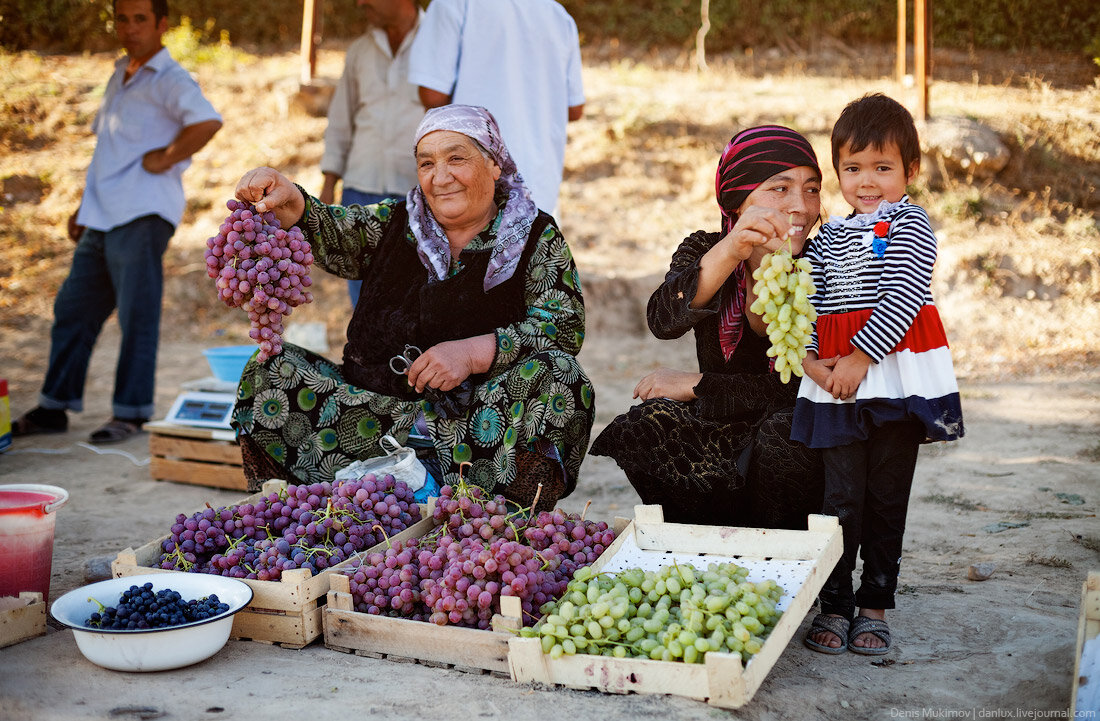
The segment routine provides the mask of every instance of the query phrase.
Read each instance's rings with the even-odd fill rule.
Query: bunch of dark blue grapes
[[[185,601],[179,592],[169,589],[164,589],[154,592],[152,583],[148,582],[141,586],[133,585],[121,594],[117,606],[106,606],[92,597],[99,607],[99,611],[93,612],[85,622],[85,626],[107,630],[138,630],[170,627],[212,618],[229,610],[229,605],[219,601],[216,593],[204,598]]]

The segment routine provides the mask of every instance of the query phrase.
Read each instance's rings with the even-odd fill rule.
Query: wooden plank
[[[897,0],[897,24],[895,70],[896,80],[899,85],[904,83],[904,79],[907,62],[907,0]]]
[[[637,545],[644,550],[657,550],[684,553],[707,553],[766,559],[807,560],[817,557],[822,551],[830,536],[824,532],[693,525],[669,523],[644,523],[636,520],[634,529]]]
[[[1076,718],[1077,711],[1076,706],[1080,685],[1082,657],[1085,643],[1100,636],[1100,571],[1091,571],[1082,585],[1082,596],[1077,637],[1073,679],[1071,693],[1069,718]],[[1089,683],[1100,682],[1100,679],[1090,678]]]
[[[342,598],[346,597],[350,600],[350,578],[346,575],[342,573],[335,573],[330,576],[330,586],[328,594],[328,602],[330,605],[334,602],[333,598],[334,594]],[[334,607],[344,610],[353,610],[353,607],[349,600],[344,606],[343,600]]]
[[[494,615],[491,621],[491,626],[494,631],[506,632],[514,636],[523,627],[522,610],[522,604],[519,598],[514,596],[500,596],[500,613]]]
[[[323,607],[319,607],[297,614],[258,613],[245,610],[235,615],[231,635],[235,639],[266,641],[293,648],[301,648],[321,637],[323,633]]]
[[[231,490],[247,490],[247,481],[242,466],[221,465],[195,461],[173,460],[152,456],[150,460],[150,474],[155,480],[175,482]]]
[[[316,72],[316,54],[317,32],[316,28],[320,19],[320,0],[304,0],[300,53],[300,83],[305,86],[310,84]]]
[[[632,520],[627,518],[616,516],[613,520],[611,527],[616,537],[622,533]]]
[[[152,435],[165,435],[179,437],[215,440],[236,443],[236,435],[234,430],[221,429],[175,424],[164,421],[151,421],[143,424],[143,429],[147,431]]]
[[[638,523],[664,523],[663,508],[659,505],[636,505],[634,509],[635,511],[634,521]]]
[[[46,619],[46,605],[41,592],[21,592],[18,597],[5,597],[0,599],[3,603],[0,607],[0,648],[12,645],[45,634],[47,626]]]
[[[914,76],[917,93],[917,109],[914,115],[916,121],[923,122],[929,117],[928,105],[929,93],[928,87],[929,83],[931,58],[931,23],[930,0],[914,0]]]
[[[709,693],[707,689],[707,670],[705,665],[656,661],[645,659],[623,659],[583,654],[567,656],[552,660],[541,651],[541,641],[537,638],[514,637],[509,642],[509,661],[514,680],[521,682],[537,682],[558,684],[573,688],[592,688],[611,693],[632,693],[671,694],[705,701]],[[712,654],[718,657],[729,654]]]
[[[610,560],[617,554],[627,537],[632,537],[634,534],[634,526],[632,520],[627,526],[617,533],[615,541],[608,547],[605,550],[595,562],[591,564],[591,568],[594,574],[599,573]]]
[[[508,642],[513,634],[453,626],[439,626],[432,623],[339,610],[327,606],[324,617],[324,633],[326,645],[414,659],[418,661],[460,665],[494,671],[508,672]]]
[[[150,444],[150,454],[159,457],[209,462],[237,466],[242,466],[241,448],[236,444],[224,441],[203,440],[151,434],[149,438]]]

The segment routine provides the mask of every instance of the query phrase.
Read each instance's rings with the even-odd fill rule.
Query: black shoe
[[[16,420],[12,423],[12,436],[25,436],[43,434],[57,434],[67,432],[68,423],[66,412],[62,409],[47,409],[40,407],[36,407]]]

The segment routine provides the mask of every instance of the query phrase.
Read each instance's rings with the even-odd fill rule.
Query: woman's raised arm
[[[305,210],[305,199],[298,187],[287,177],[270,167],[259,167],[245,173],[237,184],[235,195],[237,199],[255,205],[260,212],[273,211],[282,228],[289,228],[300,220]]]

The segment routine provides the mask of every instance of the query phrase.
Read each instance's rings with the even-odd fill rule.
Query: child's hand
[[[826,389],[832,370],[840,357],[839,355],[825,359],[818,359],[815,352],[810,351],[804,359],[802,365],[804,374],[816,383],[821,388]]]
[[[824,389],[837,399],[846,400],[853,398],[860,384],[866,375],[872,359],[864,352],[857,348],[850,354],[839,359],[836,363]]]

